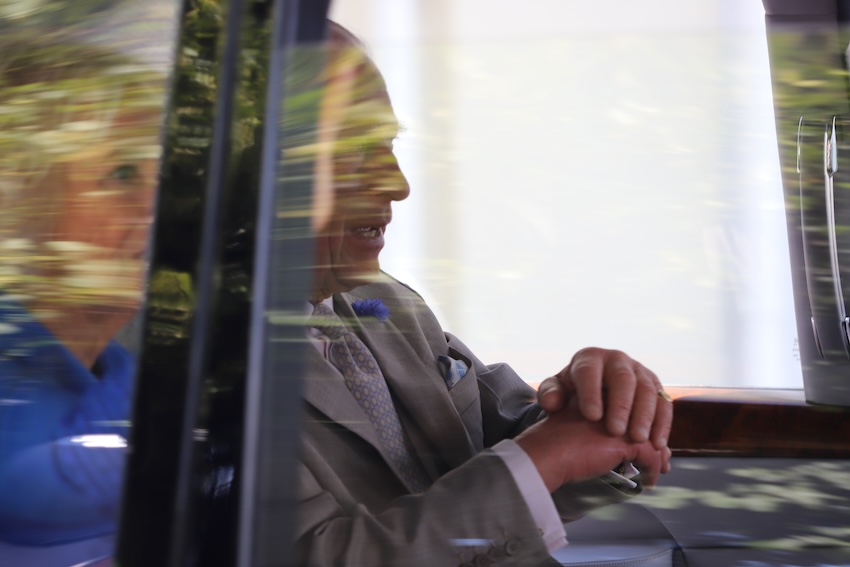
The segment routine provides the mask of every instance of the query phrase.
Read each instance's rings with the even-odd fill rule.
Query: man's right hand
[[[576,482],[604,475],[625,462],[631,462],[639,469],[641,485],[651,488],[655,486],[658,476],[670,470],[670,451],[666,446],[661,449],[656,448],[651,441],[635,442],[626,434],[619,436],[610,435],[603,422],[590,422],[582,416],[574,400],[565,410],[549,416],[527,429],[514,440],[529,455],[550,493],[569,482]]]
[[[666,447],[672,423],[673,405],[656,375],[640,363],[621,351],[591,347],[578,351],[568,365],[556,375],[543,381],[538,390],[538,400],[542,408],[549,414],[560,412],[571,400],[577,399],[581,414],[589,421],[604,421],[610,435],[618,436],[627,432],[633,441],[642,442],[649,438],[659,450]]]

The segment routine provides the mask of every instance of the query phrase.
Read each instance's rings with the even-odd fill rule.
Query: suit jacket
[[[307,349],[303,456],[300,469],[298,547],[302,565],[383,566],[430,567],[481,563],[480,555],[487,555],[490,562],[511,565],[534,565],[551,561],[526,504],[503,460],[487,448],[506,438],[511,438],[541,417],[534,392],[507,364],[484,365],[455,337],[445,333],[419,295],[386,275],[380,281],[334,296],[334,308],[372,351],[387,381],[403,425],[434,484],[426,492],[413,495],[398,474],[369,421],[344,384],[338,372],[313,348]],[[625,499],[626,495],[598,479],[562,488],[553,496],[565,522],[576,519],[594,507]],[[468,364],[469,373],[450,389],[447,385],[436,357],[445,354]],[[388,320],[356,316],[350,304],[358,299],[381,299],[391,312]]]

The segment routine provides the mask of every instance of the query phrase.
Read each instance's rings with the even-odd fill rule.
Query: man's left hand
[[[662,385],[654,373],[621,351],[596,348],[591,347],[580,350],[566,367],[557,374],[543,381],[538,390],[538,400],[542,408],[549,414],[554,414],[565,408],[569,400],[575,396],[581,413],[584,418],[594,422],[604,419],[607,431],[613,436],[621,436],[627,433],[633,441],[640,443],[649,439],[658,450],[666,447],[673,416],[673,406]]]

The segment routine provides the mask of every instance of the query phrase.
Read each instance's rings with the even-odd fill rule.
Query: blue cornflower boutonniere
[[[352,303],[352,307],[355,313],[361,317],[371,316],[383,321],[387,319],[390,315],[390,309],[379,299],[361,299]]]

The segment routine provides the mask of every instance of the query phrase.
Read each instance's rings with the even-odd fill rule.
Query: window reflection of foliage
[[[191,307],[194,301],[194,293],[191,279],[188,273],[169,270],[158,270],[151,275],[150,282],[150,288],[156,291],[155,296],[156,300],[151,302],[151,312],[149,333],[154,339],[164,344],[170,344],[188,338],[188,325],[191,315]]]
[[[161,263],[179,270],[193,263],[195,243],[185,235],[197,234],[206,179],[217,93],[220,51],[224,24],[227,17],[222,2],[215,0],[189,0],[183,22],[182,43],[178,56],[174,95],[174,108],[167,132],[167,142],[172,150],[165,155],[164,176],[173,181],[171,190],[162,195],[164,201],[158,213],[173,230],[163,237],[169,244]],[[221,306],[235,318],[242,315],[248,299],[253,257],[254,220],[260,163],[260,141],[264,117],[268,54],[270,2],[257,1],[250,4],[243,17],[234,105],[234,117],[230,133],[231,150],[227,182],[238,186],[233,202],[225,203],[221,281],[224,293],[232,295],[233,301],[224,301]],[[314,155],[318,100],[322,83],[318,71],[323,54],[313,46],[291,51],[288,55],[290,67],[284,88],[286,96],[281,127],[287,146],[284,151],[285,174],[296,181],[312,173],[302,168],[310,166]],[[309,217],[308,203],[287,203],[287,214]],[[312,148],[305,154],[298,154],[297,148]],[[151,302],[156,302],[156,289],[152,288]]]
[[[654,490],[639,497],[635,502],[646,507],[678,533],[685,534],[689,541],[716,541],[715,528],[727,524],[730,533],[734,533],[734,541],[723,538],[724,544],[758,549],[793,550],[814,547],[850,547],[850,511],[847,506],[848,489],[850,485],[850,469],[845,461],[822,461],[800,460],[798,464],[780,466],[773,462],[761,465],[757,459],[743,460],[740,466],[729,466],[730,461],[724,460],[723,464],[715,464],[711,458],[674,463],[675,470],[688,471],[677,486],[676,479],[668,479]],[[604,522],[620,522],[624,511],[614,506],[594,514],[595,519]],[[708,478],[712,479],[710,488],[699,487]]]
[[[672,473],[653,490],[645,492],[624,506],[611,506],[592,512],[590,520],[592,524],[575,531],[575,541],[605,539],[610,530],[617,533],[641,533],[642,528],[628,523],[638,517],[654,517],[684,549],[685,558],[689,558],[689,550],[708,549],[741,548],[738,564],[777,565],[781,563],[757,563],[747,559],[762,557],[758,552],[799,551],[807,555],[814,550],[832,550],[850,547],[850,509],[847,504],[850,493],[850,468],[845,460],[744,459],[716,457],[674,459]],[[641,508],[640,515],[636,516],[633,507]],[[750,556],[746,550],[757,552]],[[815,565],[807,561],[801,565]]]
[[[178,55],[174,88],[174,107],[167,130],[168,151],[163,169],[163,177],[170,189],[163,193],[159,214],[167,231],[162,237],[169,245],[161,248],[161,265],[174,267],[173,278],[190,277],[188,268],[193,268],[197,244],[193,236],[198,234],[203,196],[206,189],[208,164],[219,85],[221,44],[226,15],[223,2],[215,0],[188,0],[183,20],[182,43]],[[222,284],[225,291],[247,302],[248,280],[252,251],[253,194],[258,167],[257,163],[259,132],[263,110],[267,37],[266,27],[250,20],[246,27],[239,58],[239,73],[234,102],[234,121],[232,125],[230,178],[245,188],[244,200],[227,204],[223,238],[225,252],[222,268]],[[150,303],[158,311],[153,315],[176,314],[172,304],[174,295],[163,289],[163,305],[159,306],[159,286],[152,281]],[[170,327],[178,321],[164,321],[162,329],[172,328],[179,336],[188,337],[188,328]],[[189,325],[189,320],[180,316],[181,325]],[[192,306],[187,301],[182,308],[188,312]]]
[[[846,168],[847,158],[850,153],[850,115],[848,79],[845,49],[847,42],[846,31],[832,22],[811,22],[804,24],[775,24],[768,32],[777,131],[788,225],[792,239],[792,257],[794,246],[801,245],[799,254],[805,254],[792,268],[799,283],[809,281],[809,286],[797,285],[797,304],[811,302],[814,317],[829,319],[834,303],[831,264],[822,260],[831,256],[824,173],[824,135],[835,116],[837,120],[839,171],[832,177],[836,232],[840,254],[846,254],[846,236],[850,231],[846,211],[850,210],[850,177]],[[806,370],[829,367],[819,358],[802,361]],[[850,278],[850,268],[842,261],[839,267],[841,278]],[[830,355],[843,357],[843,351]]]
[[[316,136],[316,126],[318,119],[319,78],[316,69],[322,69],[323,53],[314,46],[304,46],[290,52],[287,73],[284,82],[286,97],[282,111],[281,130],[284,134],[283,163],[283,182],[297,183],[312,176],[312,165],[318,151]],[[278,203],[279,215],[285,215],[289,218],[309,218],[311,213],[310,202],[297,202]],[[299,238],[306,235],[294,234],[287,236]]]
[[[783,174],[790,179],[796,178],[797,148],[796,131],[801,115],[810,120],[831,120],[832,116],[841,113],[836,109],[847,109],[848,79],[841,49],[833,38],[836,30],[828,27],[809,26],[776,30],[768,34],[772,62],[772,80],[774,84],[774,104],[779,132],[778,140],[783,159]],[[799,207],[800,203],[791,201],[788,206]],[[822,160],[822,155],[816,155],[812,158]]]
[[[162,214],[177,217],[179,221],[190,224],[197,222],[206,180],[205,174],[208,161],[218,84],[220,42],[225,15],[221,3],[215,0],[190,0],[183,27],[183,44],[178,55],[174,110],[169,126],[167,143],[173,151],[166,156],[165,175],[174,178],[174,195],[165,195],[171,201],[161,208]],[[241,168],[244,155],[255,147],[257,140],[257,128],[261,120],[266,35],[263,28],[257,28],[250,36],[249,45],[241,52],[240,83],[236,91],[235,110],[236,116],[231,136],[233,159],[237,169]],[[179,265],[188,251],[181,247],[180,240],[168,239],[176,245],[170,252]]]
[[[747,510],[758,512],[775,512],[787,504],[817,510],[832,508],[846,510],[846,501],[825,489],[846,490],[850,485],[850,471],[840,463],[803,461],[800,465],[779,469],[764,467],[733,468],[724,472],[731,477],[740,478],[742,482],[732,482],[724,486],[722,491],[660,486],[651,496],[652,506],[656,508],[679,509],[695,504],[711,507]]]
[[[42,33],[50,29],[61,29],[61,33],[68,34],[80,29],[91,32],[91,20],[113,10],[129,0],[8,0],[0,4],[0,31],[5,31],[9,28],[15,28],[29,34]]]

